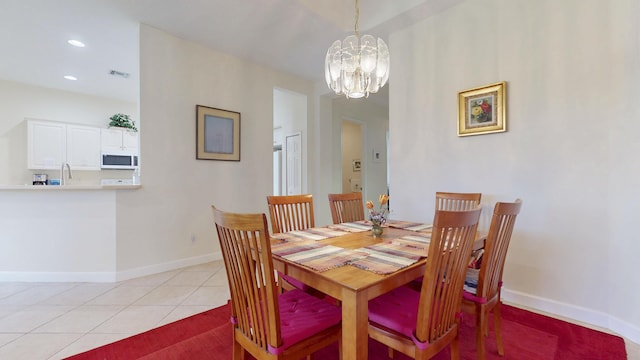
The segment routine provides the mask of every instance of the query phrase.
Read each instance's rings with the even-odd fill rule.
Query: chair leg
[[[283,284],[282,286],[283,279],[280,277],[278,277],[276,281],[277,289],[278,294],[280,294],[284,293]]]
[[[485,313],[484,316],[484,324],[483,331],[484,337],[488,337],[489,335],[489,328],[488,313]],[[482,307],[480,307],[481,311],[487,311],[489,310],[484,310],[486,309]]]
[[[390,347],[388,347],[388,357],[389,359],[393,359],[394,357],[394,349]]]
[[[458,335],[456,335],[454,339],[452,341],[450,346],[451,352],[451,360],[459,360],[460,358],[459,343],[458,339]]]
[[[233,346],[233,350],[232,352],[233,356],[233,360],[244,360],[246,356],[246,354],[244,348],[234,339]]]
[[[486,355],[485,350],[485,332],[488,326],[487,315],[485,309],[481,306],[476,306],[476,344],[477,358],[480,360],[485,360]]]
[[[504,351],[501,330],[501,320],[500,307],[501,303],[499,300],[493,310],[494,316],[494,322],[496,338],[497,346],[499,355],[504,356]]]

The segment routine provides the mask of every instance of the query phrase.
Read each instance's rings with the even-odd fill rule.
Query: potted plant
[[[130,129],[134,131],[138,131],[135,125],[135,122],[131,120],[130,116],[125,114],[119,113],[117,113],[110,117],[110,120],[109,127],[119,127],[126,128]]]

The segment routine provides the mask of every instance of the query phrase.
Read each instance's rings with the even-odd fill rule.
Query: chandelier
[[[382,39],[367,35],[360,36],[358,32],[359,9],[358,0],[355,0],[355,35],[348,36],[343,41],[337,40],[330,46],[327,52],[325,62],[325,77],[328,87],[337,94],[343,94],[348,98],[355,98],[368,97],[370,93],[375,93],[386,84],[389,74],[389,51],[387,45]]]

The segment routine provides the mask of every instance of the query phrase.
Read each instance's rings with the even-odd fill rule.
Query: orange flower
[[[374,209],[374,203],[371,201],[366,201],[366,207],[369,212],[369,220],[375,225],[380,225],[386,223],[386,218],[388,211],[388,206],[389,196],[385,194],[380,194],[378,200],[379,206],[378,210]]]

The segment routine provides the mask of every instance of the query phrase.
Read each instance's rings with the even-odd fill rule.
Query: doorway
[[[307,96],[290,90],[279,88],[273,88],[273,195],[288,195],[301,194],[307,191],[307,138]]]

